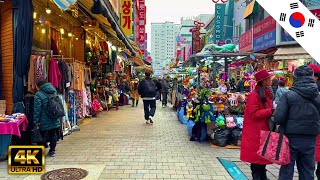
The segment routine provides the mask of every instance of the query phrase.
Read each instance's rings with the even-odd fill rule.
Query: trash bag
[[[191,135],[192,137],[192,130],[195,124],[195,122],[191,120],[190,119],[187,123],[187,129],[190,137]]]
[[[205,123],[197,122],[199,123],[195,123],[192,129],[192,135],[190,139],[190,141],[197,141],[202,142],[206,141],[207,135],[207,124]]]
[[[239,140],[241,140],[242,132],[243,131],[239,128],[234,128],[231,133],[230,143],[234,145],[239,145]]]
[[[230,134],[230,130],[226,128],[224,129],[219,129],[215,131],[214,136],[214,144],[221,147],[224,147],[228,145]]]

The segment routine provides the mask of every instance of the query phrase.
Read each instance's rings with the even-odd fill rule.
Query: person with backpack
[[[50,149],[48,153],[49,156],[55,157],[55,150],[58,138],[58,128],[60,128],[60,118],[64,116],[64,111],[62,102],[58,95],[56,90],[51,83],[47,83],[46,81],[39,81],[36,85],[37,92],[34,99],[34,120],[35,128],[39,128],[42,138],[42,145],[46,145],[48,141],[50,144]]]
[[[293,179],[295,164],[296,162],[300,180],[309,180],[314,179],[315,163],[315,157],[316,137],[320,132],[320,97],[317,85],[313,78],[314,71],[309,66],[300,66],[293,72],[294,80],[293,87],[290,88],[290,91],[284,94],[277,105],[274,115],[274,122],[281,127],[284,128],[284,133],[289,140],[291,162],[290,164],[281,166],[279,174],[279,180],[288,180]]]
[[[161,83],[158,81],[154,79],[151,79],[151,73],[147,72],[145,72],[145,79],[144,79],[139,83],[138,88],[138,92],[143,100],[144,108],[144,116],[147,124],[153,124],[153,122],[152,118],[154,117],[156,109],[156,98],[157,92],[161,90]]]

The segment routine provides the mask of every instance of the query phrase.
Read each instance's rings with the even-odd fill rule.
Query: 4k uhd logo
[[[8,157],[8,173],[11,174],[40,174],[44,173],[45,155],[44,157],[45,151],[44,146],[9,146]]]

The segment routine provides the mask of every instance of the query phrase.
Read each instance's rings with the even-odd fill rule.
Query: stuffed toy
[[[225,125],[225,118],[222,116],[218,116],[216,119],[216,123],[218,127],[226,126]]]
[[[189,118],[193,118],[193,114],[192,116],[193,110],[193,105],[191,101],[187,103],[186,108],[186,117]]]
[[[226,123],[228,128],[232,128],[236,127],[236,123],[234,122],[234,118],[231,116],[227,117],[226,118]]]
[[[227,93],[227,86],[223,83],[221,84],[220,84],[219,88],[218,88],[220,93],[224,94]]]
[[[251,75],[250,78],[249,82],[248,80],[250,87],[250,92],[254,91],[256,82],[254,75]]]
[[[197,105],[195,109],[194,110],[195,114],[196,113],[195,121],[193,122],[199,122],[201,114],[200,113],[200,105]]]
[[[230,103],[230,106],[238,106],[238,94],[234,94],[236,93],[230,95],[232,96],[228,99]]]
[[[211,121],[210,118],[211,120],[211,116],[213,116],[213,114],[210,110],[210,108],[211,110],[210,105],[206,104],[203,104],[202,107],[203,112],[202,113],[202,117],[204,117],[206,125],[207,123],[208,125]]]

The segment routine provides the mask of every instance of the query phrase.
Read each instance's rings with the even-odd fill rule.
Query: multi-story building
[[[161,61],[174,58],[174,50],[176,46],[176,38],[179,33],[180,27],[180,25],[175,24],[172,22],[167,22],[163,23],[152,23],[151,26],[151,47],[152,57],[153,61]]]

